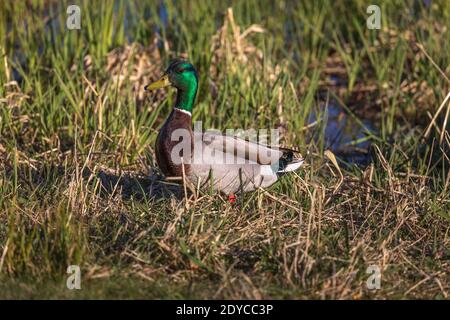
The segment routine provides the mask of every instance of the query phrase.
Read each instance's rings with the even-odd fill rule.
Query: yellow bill
[[[150,91],[166,87],[170,85],[170,83],[168,75],[164,75],[158,80],[144,87],[144,89]]]

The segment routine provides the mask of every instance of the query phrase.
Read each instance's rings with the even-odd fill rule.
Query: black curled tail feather
[[[282,155],[278,162],[278,166],[277,175],[280,176],[284,174],[285,173],[294,171],[298,169],[302,166],[304,162],[304,158],[298,158],[294,156],[295,152],[295,151],[288,150],[284,150]]]
[[[278,165],[278,171],[283,171],[288,165],[290,163],[294,160],[294,155],[292,151],[285,151],[282,156],[279,160]]]

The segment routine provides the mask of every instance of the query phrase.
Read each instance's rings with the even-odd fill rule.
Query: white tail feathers
[[[304,161],[304,159],[295,159],[287,165],[284,169],[278,171],[277,173],[284,173],[294,171],[298,169],[303,165]]]

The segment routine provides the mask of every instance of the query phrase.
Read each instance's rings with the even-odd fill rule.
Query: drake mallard
[[[175,87],[177,91],[176,101],[172,111],[160,130],[156,142],[155,150],[157,163],[163,174],[167,177],[183,178],[191,182],[194,186],[203,185],[211,186],[215,189],[229,195],[242,191],[245,192],[254,190],[260,187],[268,187],[277,181],[280,175],[296,170],[303,164],[303,160],[299,155],[298,151],[289,149],[270,146],[215,132],[198,132],[192,130],[192,111],[198,87],[198,78],[197,73],[193,65],[187,61],[181,60],[175,60],[169,66],[160,79],[146,86],[145,90],[150,91],[169,86]]]

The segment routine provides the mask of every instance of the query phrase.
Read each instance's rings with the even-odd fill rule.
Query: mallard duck
[[[176,177],[185,179],[195,186],[202,185],[212,186],[213,188],[231,196],[241,191],[245,192],[254,190],[260,187],[265,188],[276,182],[280,175],[296,170],[303,164],[303,160],[295,150],[270,146],[215,132],[198,132],[192,130],[192,111],[198,88],[198,78],[197,73],[193,65],[187,61],[181,60],[175,60],[169,66],[160,79],[146,86],[145,90],[150,91],[170,86],[177,89],[176,101],[172,111],[160,130],[156,142],[155,150],[157,163],[163,174],[167,177]]]

